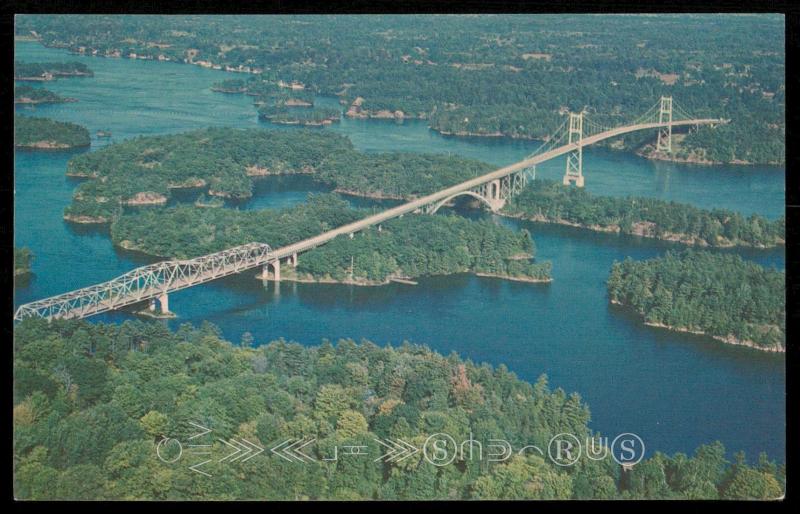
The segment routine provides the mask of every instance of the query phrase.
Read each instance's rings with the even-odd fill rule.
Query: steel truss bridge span
[[[267,262],[270,258],[271,250],[269,244],[251,243],[189,260],[168,260],[137,268],[110,281],[20,306],[15,315],[15,320],[27,317],[42,317],[48,319],[64,319],[83,318],[145,301],[158,299],[163,311],[168,311],[167,293],[175,291],[241,272]]]

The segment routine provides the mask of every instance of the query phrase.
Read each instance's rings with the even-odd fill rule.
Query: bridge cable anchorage
[[[298,253],[323,245],[341,235],[350,234],[404,215],[422,210],[433,211],[450,199],[465,194],[478,198],[495,211],[502,207],[507,199],[522,190],[531,173],[535,178],[535,166],[556,157],[567,155],[567,171],[564,177],[583,183],[581,147],[636,131],[676,126],[711,125],[730,121],[711,118],[697,118],[674,119],[662,112],[668,108],[681,117],[685,112],[672,103],[665,105],[663,97],[633,124],[626,124],[595,134],[584,132],[584,113],[570,113],[568,119],[533,154],[520,161],[369,216],[275,250],[262,243],[252,243],[188,260],[169,260],[138,268],[110,281],[22,305],[15,311],[14,320],[19,321],[25,318],[38,317],[49,320],[83,318],[156,298],[166,307],[168,293],[241,272],[258,266],[272,265],[278,273],[281,259],[291,256],[294,264]],[[591,131],[604,125],[588,120],[586,127]]]

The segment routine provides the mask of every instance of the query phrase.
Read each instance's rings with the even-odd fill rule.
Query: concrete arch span
[[[436,203],[432,210],[431,209],[430,214],[434,214],[444,205],[450,201],[460,196],[469,196],[474,198],[482,202],[494,212],[500,208],[500,206],[493,204],[490,200],[475,192],[471,191],[462,191],[449,196]]]

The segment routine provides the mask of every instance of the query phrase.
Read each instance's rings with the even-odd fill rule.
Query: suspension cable
[[[552,134],[549,138],[542,143],[533,153],[526,157],[527,160],[545,151],[545,149],[553,146],[554,142],[560,142],[563,138],[565,133],[562,132],[566,126],[568,122],[568,117]],[[556,138],[556,136],[560,133],[562,133],[560,137]]]

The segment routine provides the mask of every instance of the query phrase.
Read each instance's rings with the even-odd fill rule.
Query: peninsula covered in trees
[[[39,104],[60,103],[73,102],[78,100],[63,97],[45,88],[26,86],[15,86],[14,91],[14,104]]]
[[[56,121],[45,118],[14,115],[14,148],[46,150],[59,150],[84,147],[89,147],[91,142],[88,129],[77,124]]]
[[[596,196],[581,188],[566,187],[555,181],[538,179],[530,182],[520,194],[510,199],[501,211],[505,215],[542,222],[572,225],[604,232],[617,232],[678,242],[692,245],[721,247],[734,246],[771,247],[784,244],[785,219],[769,220],[754,214],[746,218],[739,213],[723,209],[706,210],[690,205],[643,197],[624,197]]]
[[[645,261],[635,261],[629,258],[613,265],[608,281],[608,293],[611,302],[630,307],[643,316],[646,324],[675,330],[708,335],[727,343],[747,345],[758,349],[779,352],[785,351],[786,340],[785,325],[785,273],[745,261],[737,255],[728,255],[688,249],[681,253],[667,252],[665,256]]]
[[[94,76],[93,71],[84,64],[79,62],[55,63],[31,63],[15,62],[14,76],[14,80],[19,81],[49,81],[61,77],[89,77]]]
[[[415,215],[393,220],[355,235],[353,239],[342,237],[303,254],[296,269],[286,268],[281,279],[314,282],[340,282],[368,285],[384,284],[390,280],[467,272],[527,282],[550,282],[550,262],[534,263],[535,246],[528,231],[517,232],[489,221],[472,221],[456,216]],[[370,211],[351,209],[345,201],[331,194],[312,196],[308,203],[282,210],[242,211],[227,209],[207,209],[185,206],[121,216],[111,226],[112,241],[118,246],[162,257],[190,258],[255,241],[265,242],[276,249],[366,216]]]
[[[356,16],[236,16],[214,17],[159,16],[19,16],[15,25],[16,35],[33,35],[44,44],[86,55],[165,60],[250,74],[255,80],[221,89],[257,95],[280,88],[338,97],[350,117],[425,118],[434,130],[456,135],[503,136],[540,139],[550,135],[563,122],[564,112],[585,110],[598,124],[614,126],[643,114],[662,95],[671,96],[694,116],[723,118],[731,122],[714,128],[706,126],[675,140],[676,154],[656,157],[700,162],[785,163],[785,76],[784,21],[781,15],[661,15],[657,16],[552,15],[548,16],[376,16],[366,19]],[[655,133],[645,132],[607,143],[619,149],[641,150],[654,140]]]
[[[173,189],[186,188],[202,189],[212,196],[245,200],[252,195],[253,179],[272,175],[302,173],[313,174],[319,180],[344,193],[379,198],[410,198],[449,186],[492,169],[488,164],[455,156],[391,153],[367,154],[356,151],[348,138],[337,134],[308,130],[291,131],[255,129],[213,128],[172,135],[135,138],[71,159],[67,167],[67,175],[89,179],[77,188],[72,203],[65,211],[65,219],[82,222],[108,223],[118,216],[121,205],[166,204]]]
[[[20,499],[130,500],[503,499],[778,499],[785,489],[785,465],[778,466],[763,454],[756,465],[749,465],[741,453],[730,463],[720,442],[699,447],[693,455],[655,453],[624,474],[612,460],[579,459],[575,466],[560,467],[534,452],[516,452],[527,444],[546,448],[551,437],[560,432],[590,437],[588,408],[578,394],[550,388],[544,374],[533,385],[519,379],[503,365],[474,364],[453,353],[446,358],[428,348],[407,343],[394,348],[346,339],[310,347],[281,340],[269,342],[258,333],[245,335],[238,347],[223,339],[218,329],[206,321],[199,329],[186,324],[173,332],[158,322],[126,322],[118,325],[77,321],[47,321],[29,319],[14,328],[14,496]],[[507,460],[494,462],[464,454],[450,465],[435,466],[426,461],[421,450],[402,460],[374,460],[387,451],[376,440],[401,439],[419,448],[436,432],[446,432],[457,440],[504,439],[516,450]],[[316,439],[303,450],[314,459],[304,463],[288,462],[266,450],[250,459],[216,462],[231,450],[219,440],[246,440],[265,449],[301,435]],[[161,460],[155,448],[168,437],[185,442],[198,432],[195,422],[214,430],[213,435],[192,439],[197,444],[210,444],[213,460],[201,467],[215,478],[210,479],[189,468],[204,461],[163,443]],[[335,447],[364,446],[367,455],[331,458]]]

